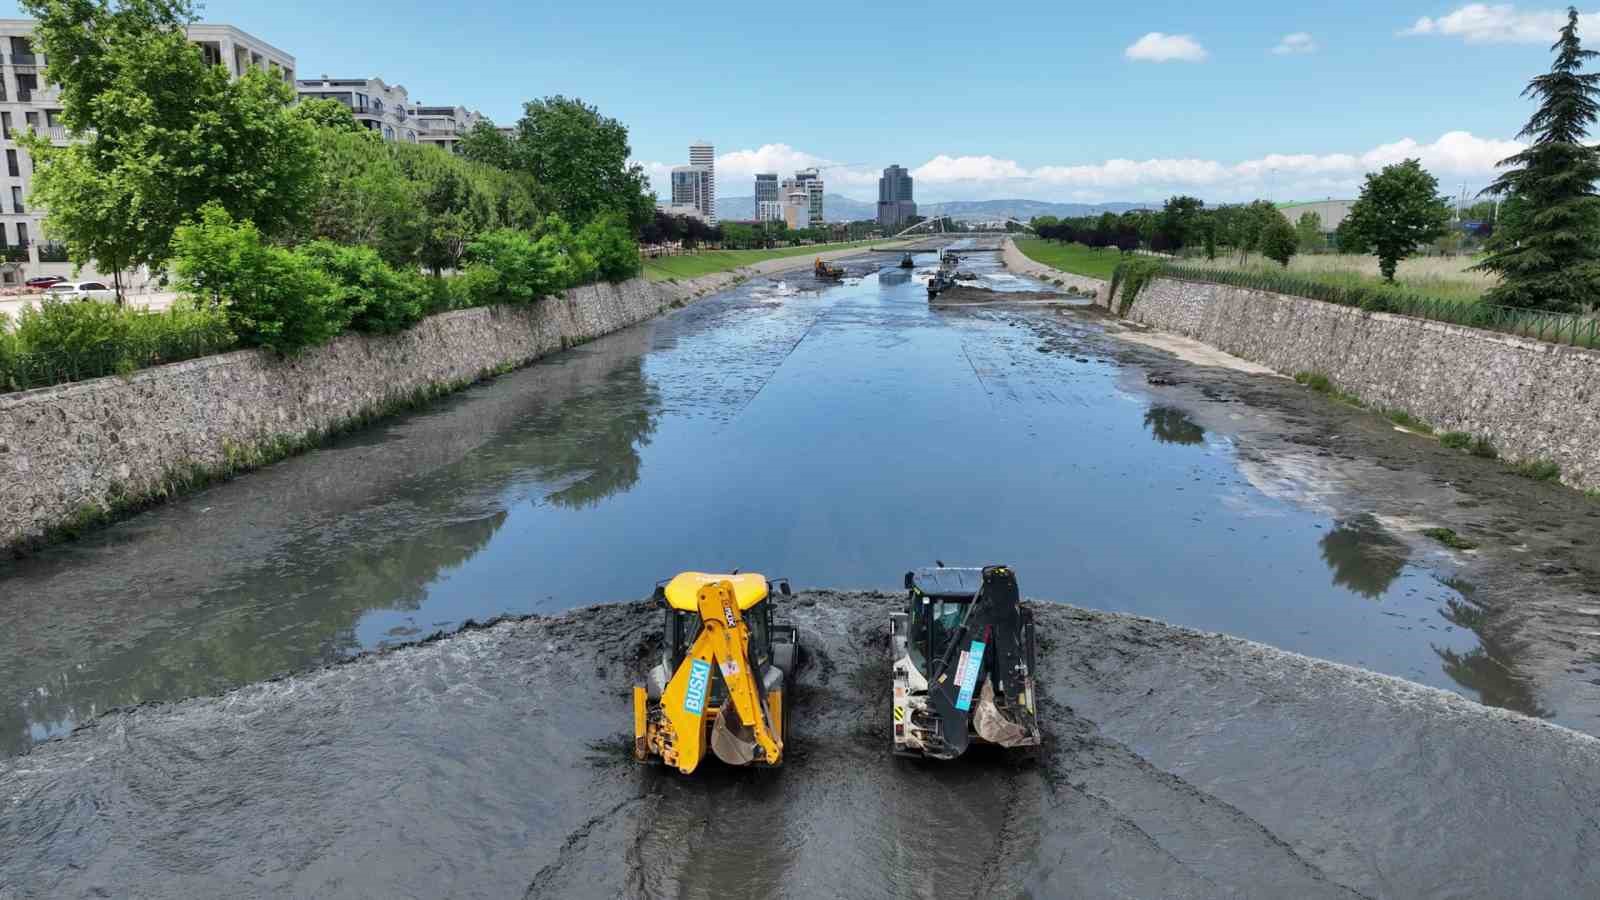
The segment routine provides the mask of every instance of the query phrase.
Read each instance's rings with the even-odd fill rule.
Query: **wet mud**
[[[1225,637],[1053,603],[1038,604],[1046,749],[1038,759],[976,752],[947,765],[891,757],[886,615],[900,600],[886,593],[801,592],[785,606],[809,652],[796,695],[786,766],[774,771],[733,770],[711,762],[691,778],[630,759],[628,689],[657,647],[658,611],[636,602],[498,624],[208,698],[117,711],[0,767],[0,895],[22,897],[202,895],[580,897],[842,896],[859,897],[1339,897],[1582,896],[1599,880],[1600,741],[1451,694]]]

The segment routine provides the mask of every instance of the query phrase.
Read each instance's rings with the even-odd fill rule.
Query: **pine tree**
[[[1589,128],[1600,116],[1600,73],[1581,73],[1585,61],[1600,54],[1581,47],[1577,31],[1578,12],[1569,7],[1569,18],[1552,50],[1557,57],[1549,73],[1534,78],[1522,94],[1539,100],[1539,107],[1519,135],[1533,142],[1527,149],[1499,163],[1506,170],[1484,193],[1512,198],[1524,213],[1500,223],[1490,244],[1491,255],[1477,267],[1499,273],[1502,283],[1484,296],[1490,303],[1574,313],[1600,300],[1600,199],[1594,187],[1600,176],[1600,149],[1584,144]]]

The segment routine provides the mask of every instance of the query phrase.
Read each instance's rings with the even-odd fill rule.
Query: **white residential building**
[[[786,200],[783,207],[783,220],[789,229],[798,230],[810,227],[812,223],[810,216],[810,194],[804,190],[795,190],[786,194]]]
[[[429,106],[417,105],[409,108],[410,119],[419,143],[436,146],[454,152],[459,141],[469,133],[484,117],[477,112],[460,106]]]
[[[783,203],[778,200],[757,200],[755,213],[757,222],[772,222],[784,220]]]
[[[824,208],[824,183],[820,176],[819,170],[815,168],[810,168],[797,171],[794,180],[798,188],[808,192],[810,209],[809,213],[811,222],[819,225],[825,221]]]
[[[62,247],[42,242],[43,211],[27,205],[33,167],[28,153],[15,142],[16,130],[26,128],[48,134],[54,143],[65,145],[71,138],[60,123],[61,107],[59,89],[43,82],[45,59],[32,48],[33,19],[0,19],[0,147],[5,156],[5,185],[0,198],[0,284],[14,284],[29,276],[50,275],[71,276],[72,268]],[[277,74],[293,86],[295,57],[231,25],[198,23],[188,28],[189,38],[199,46],[206,61],[224,66],[234,78],[254,68]],[[83,278],[110,280],[87,266]]]
[[[705,169],[707,186],[704,192],[701,206],[705,219],[712,224],[717,223],[715,164],[715,152],[712,144],[702,140],[691,144],[689,148],[689,165]]]
[[[671,173],[671,206],[676,207],[692,207],[696,209],[700,218],[711,221],[711,215],[709,210],[713,208],[710,198],[713,190],[712,173],[703,166],[695,165],[673,167]]]
[[[300,100],[331,99],[346,105],[362,125],[381,134],[385,140],[418,143],[418,133],[409,111],[409,99],[405,88],[400,85],[389,85],[379,78],[330,78],[325,75],[317,79],[300,79],[295,83]]]

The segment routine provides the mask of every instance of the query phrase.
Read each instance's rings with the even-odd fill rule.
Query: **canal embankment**
[[[1054,603],[1034,605],[1041,634],[1038,691],[1046,749],[1036,763],[974,751],[953,764],[914,764],[891,756],[886,618],[902,594],[800,591],[779,612],[798,626],[810,660],[799,672],[784,768],[776,772],[704,767],[691,778],[631,761],[629,688],[659,652],[660,611],[644,601],[511,621],[206,698],[115,710],[19,759],[0,761],[0,889],[23,897],[128,894],[574,896],[693,895],[734,882],[750,896],[1014,896],[1575,897],[1597,882],[1600,740],[1433,689],[1219,635]]]
[[[114,376],[0,396],[0,553],[14,553],[109,521],[231,474],[264,465],[318,444],[325,438],[635,324],[752,277],[810,267],[812,255],[772,259],[691,279],[652,281],[642,277],[621,283],[583,285],[526,307],[475,308],[437,314],[398,334],[375,336],[350,334],[287,359],[263,350],[236,351]],[[830,260],[861,252],[858,248],[821,254]]]
[[[1600,352],[1507,334],[1247,288],[1158,277],[1143,287],[1124,314],[1128,321],[1195,340],[1286,376],[1309,376],[1346,399],[1423,424],[1435,434],[1456,433],[1469,436],[1482,449],[1541,478],[1553,478],[1580,490],[1600,490]],[[1008,268],[1044,280],[1077,279],[1097,283],[1096,304],[1110,308],[1109,284],[1057,271],[1028,258],[1009,240],[1004,253]]]
[[[1095,305],[1109,307],[1109,281],[1064,271],[1031,259],[1018,248],[1014,240],[1006,239],[1002,249],[1002,258],[1007,269],[1021,275],[1034,278],[1063,287],[1071,287],[1093,295]]]

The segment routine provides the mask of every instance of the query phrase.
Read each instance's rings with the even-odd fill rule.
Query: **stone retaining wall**
[[[1508,462],[1547,460],[1560,465],[1563,483],[1586,489],[1600,488],[1600,353],[1492,332],[1390,314],[1372,313],[1315,300],[1226,286],[1157,278],[1143,288],[1128,314],[1128,319],[1196,339],[1289,376],[1306,371],[1325,374],[1337,387],[1380,409],[1402,410],[1432,425],[1438,431],[1461,431],[1489,438]]]
[[[736,284],[752,272],[740,269],[683,282],[652,283],[642,279],[581,287],[526,307],[477,308],[433,315],[406,332],[387,336],[346,335],[287,360],[259,350],[238,351],[139,371],[128,377],[111,377],[0,396],[0,551],[19,550],[66,526],[97,519],[120,508],[150,502],[214,474],[243,467],[391,409],[420,394],[436,394],[646,320],[675,305]]]

